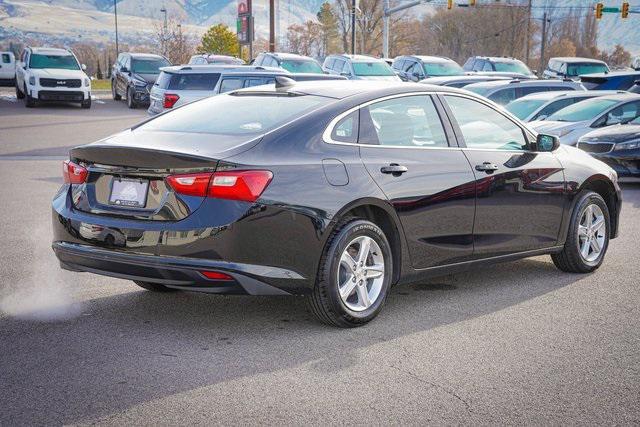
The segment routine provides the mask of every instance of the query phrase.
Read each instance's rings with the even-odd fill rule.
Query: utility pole
[[[275,0],[269,0],[269,14],[270,18],[269,29],[269,52],[275,52]]]
[[[164,21],[162,39],[162,50],[163,56],[166,56],[167,52],[166,52],[167,30],[168,32],[167,25],[167,11],[165,6],[163,6],[160,10],[164,15]]]
[[[119,54],[118,32],[117,10],[117,0],[114,0],[114,7],[115,27],[115,34],[116,54],[116,61]]]
[[[351,53],[355,55],[356,33],[356,0],[352,0],[351,9],[351,27],[352,31],[351,36]]]
[[[530,31],[531,23],[532,15],[531,17],[532,11],[532,0],[528,0],[527,13],[527,23],[525,43],[525,63],[528,65],[530,58]]]
[[[392,14],[396,13],[409,8],[422,4],[430,2],[434,0],[417,0],[413,1],[391,8],[390,7],[390,0],[384,0],[383,5],[383,56],[388,59],[389,55],[389,19]]]
[[[540,65],[538,73],[541,75],[545,67],[544,60],[546,40],[546,34],[547,16],[547,12],[545,11],[543,15],[542,29],[541,44],[540,61]]]

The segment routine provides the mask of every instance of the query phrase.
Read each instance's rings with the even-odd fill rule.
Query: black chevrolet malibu
[[[344,327],[363,325],[379,314],[391,286],[492,263],[548,253],[562,271],[585,273],[600,267],[611,238],[617,236],[621,197],[614,170],[578,149],[561,146],[554,136],[536,135],[514,117],[485,99],[457,89],[417,84],[342,81],[296,83],[280,77],[275,85],[251,88],[201,100],[159,116],[106,139],[72,149],[63,167],[65,182],[53,199],[53,248],[63,268],[128,279],[151,291],[187,290],[223,294],[280,295],[307,294],[311,309],[321,321]]]

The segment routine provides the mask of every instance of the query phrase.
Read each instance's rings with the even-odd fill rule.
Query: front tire
[[[583,192],[573,211],[565,244],[562,251],[551,255],[554,264],[562,271],[574,273],[589,273],[599,268],[602,263],[609,244],[610,228],[610,218],[608,208],[601,196],[594,192]]]
[[[91,98],[88,99],[81,102],[81,108],[86,109],[90,109],[91,107]]]
[[[30,95],[27,90],[25,85],[24,94],[25,92],[25,106],[28,108],[33,108],[37,106],[37,100]]]
[[[18,99],[24,99],[25,97],[25,93],[21,91],[18,85],[17,80],[16,81],[15,85],[16,97]]]
[[[134,99],[134,96],[130,87],[127,90],[127,96],[126,100],[128,108],[133,109],[137,108],[137,105]]]
[[[138,281],[134,281],[134,283],[143,288],[150,291],[155,292],[165,293],[168,292],[175,292],[179,291],[177,289],[169,288],[163,285],[155,283]]]
[[[383,231],[377,225],[365,220],[358,219],[348,221],[337,227],[327,242],[327,246],[321,258],[315,288],[308,298],[309,306],[314,315],[322,322],[343,328],[362,326],[376,317],[382,309],[390,287],[392,275],[392,255],[389,243]]]

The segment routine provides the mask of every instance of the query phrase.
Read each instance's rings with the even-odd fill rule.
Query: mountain
[[[24,37],[36,38],[45,41],[61,39],[66,42],[85,40],[107,42],[113,38],[113,16],[114,0],[0,0],[0,40]],[[156,27],[163,18],[162,7],[166,8],[168,18],[178,20],[196,38],[209,26],[221,22],[235,29],[237,0],[117,0],[118,21],[121,40],[134,43],[152,39]],[[640,55],[640,14],[633,14],[625,21],[617,14],[605,14],[599,22],[599,49],[610,50],[617,44],[621,44],[632,53]],[[324,0],[276,0],[277,10],[277,32],[282,37],[290,25],[316,19],[316,14]],[[549,5],[559,6],[565,10],[573,8],[583,14],[594,2],[586,0],[533,0],[533,14],[541,19],[542,7]],[[268,0],[253,0],[257,36],[266,38],[268,34]],[[411,10],[412,14],[430,13],[433,9],[429,4]],[[630,0],[631,9],[640,10],[640,0]],[[527,0],[502,0],[503,4],[513,3],[524,4]],[[391,0],[392,5],[400,4],[401,0]],[[496,0],[478,0],[483,3]],[[455,0],[464,3],[468,0]]]

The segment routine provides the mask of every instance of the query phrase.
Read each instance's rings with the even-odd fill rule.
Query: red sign
[[[251,13],[251,0],[238,0],[238,15],[249,14]]]

